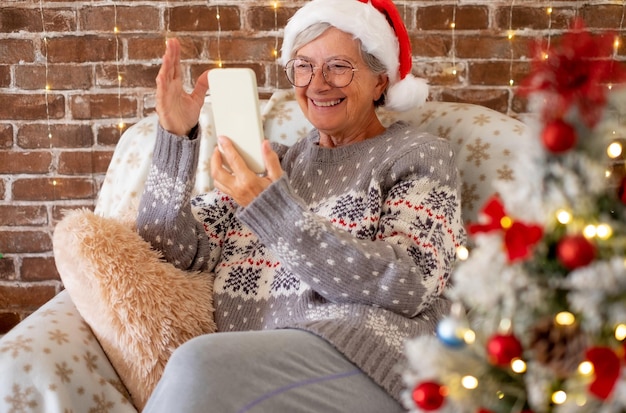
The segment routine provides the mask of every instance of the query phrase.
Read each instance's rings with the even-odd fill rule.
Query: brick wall
[[[113,150],[122,130],[154,110],[154,82],[167,33],[182,38],[184,67],[188,85],[206,68],[218,64],[248,66],[255,70],[262,95],[267,97],[275,87],[289,87],[274,63],[274,52],[286,20],[305,1],[271,1],[246,0],[176,1],[33,1],[8,0],[0,3],[0,251],[4,256],[0,261],[0,335],[62,289],[51,252],[51,234],[64,209],[84,207],[92,208]],[[624,10],[623,1],[399,0],[395,1],[406,21],[414,48],[415,73],[432,79],[432,99],[479,103],[513,116],[525,111],[525,103],[516,97],[508,80],[519,81],[529,69],[528,43],[533,39],[559,36],[575,15],[581,15],[593,30],[621,29]],[[512,41],[507,38],[509,28],[517,32]]]

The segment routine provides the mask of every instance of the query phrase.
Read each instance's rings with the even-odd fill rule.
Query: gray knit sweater
[[[215,320],[220,331],[296,328],[307,330],[325,339],[398,400],[403,387],[400,367],[405,339],[422,334],[432,334],[440,317],[449,307],[441,296],[450,275],[457,247],[465,241],[461,215],[459,182],[454,153],[446,140],[413,130],[405,124],[395,123],[380,136],[343,147],[330,149],[317,146],[319,135],[315,130],[291,147],[275,146],[285,174],[243,209],[225,194],[216,191],[190,199],[198,155],[199,139],[172,136],[160,128],[152,165],[141,201],[138,225],[141,235],[163,252],[167,260],[184,269],[211,271],[214,275]]]

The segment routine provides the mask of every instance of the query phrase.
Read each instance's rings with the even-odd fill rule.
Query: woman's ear
[[[376,102],[380,100],[385,91],[386,91],[389,84],[389,78],[387,74],[379,74],[378,77],[378,81],[374,89],[374,97],[373,101]]]

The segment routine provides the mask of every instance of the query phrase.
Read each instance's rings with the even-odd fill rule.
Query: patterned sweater
[[[459,182],[454,153],[446,140],[413,130],[405,124],[395,123],[380,136],[343,147],[330,149],[317,146],[319,135],[315,130],[291,147],[275,145],[285,174],[243,209],[225,194],[216,191],[190,199],[200,139],[172,136],[160,128],[151,168],[141,200],[138,227],[142,236],[163,252],[167,260],[184,269],[210,271],[214,276],[215,320],[220,331],[296,328],[306,330],[324,338],[398,400],[403,386],[400,367],[405,339],[434,332],[437,321],[448,309],[448,302],[441,297],[451,272],[457,247],[465,241],[461,216]]]

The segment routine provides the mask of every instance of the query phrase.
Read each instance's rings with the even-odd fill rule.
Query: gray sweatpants
[[[324,340],[308,332],[297,330],[275,330],[271,331],[242,332],[209,334],[192,339],[174,352],[159,383],[145,408],[144,413],[201,413],[328,413],[332,412],[365,413],[397,413],[405,411],[401,405]]]

